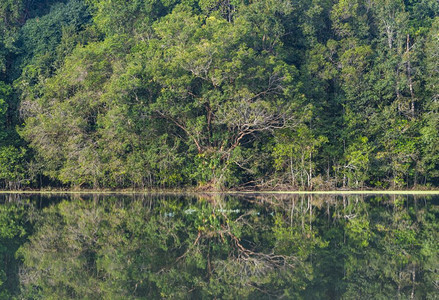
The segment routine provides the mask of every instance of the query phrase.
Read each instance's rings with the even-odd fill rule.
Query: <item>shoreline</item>
[[[120,195],[141,194],[228,194],[232,195],[247,194],[261,194],[298,195],[302,194],[305,195],[313,194],[328,195],[339,194],[362,195],[372,195],[376,194],[387,195],[439,195],[439,190],[339,190],[317,191],[240,191],[236,190],[220,191],[181,190],[168,190],[165,189],[161,190],[86,190],[26,190],[22,191],[16,190],[12,191],[0,190],[0,194],[122,194]]]

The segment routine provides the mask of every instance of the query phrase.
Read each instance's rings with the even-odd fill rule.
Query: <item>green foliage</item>
[[[20,189],[22,185],[26,185],[26,172],[24,168],[25,166],[25,158],[26,150],[23,148],[16,148],[13,146],[4,146],[0,148],[0,182],[3,182],[2,186],[11,189]]]
[[[438,106],[439,94],[438,90],[439,84],[439,75],[438,77],[439,64],[437,57],[439,53],[439,42],[437,38],[439,34],[439,18],[436,17],[429,33],[426,46],[426,59],[427,81],[428,98],[424,115],[424,125],[420,131],[423,144],[422,150],[423,156],[422,163],[424,170],[428,175],[431,178],[437,181],[439,174],[438,170],[439,162],[438,150],[439,140],[438,130],[439,128],[439,104]]]
[[[0,82],[0,145],[4,145],[6,141],[8,135],[7,132],[7,118],[8,106],[8,102],[10,95],[12,92],[12,88],[8,85],[1,81]]]
[[[100,30],[108,36],[116,34],[132,34],[143,36],[149,28],[153,22],[169,13],[178,2],[174,0],[155,0],[151,1],[141,0],[136,0],[127,2],[122,0],[111,1],[103,0],[84,0],[93,8],[93,14],[94,22]],[[192,1],[182,1],[190,3]]]
[[[314,155],[315,155],[321,145],[328,141],[326,137],[322,136],[315,138],[311,130],[306,126],[301,126],[293,132],[288,130],[280,133],[276,138],[277,142],[273,149],[273,153],[276,170],[283,172],[288,179],[285,180],[295,187],[304,187],[312,189],[313,185],[312,180],[315,167]],[[283,178],[281,177],[279,173],[279,178]]]
[[[15,50],[14,43],[16,41],[18,28],[23,15],[24,1],[5,0],[0,3],[0,67],[0,75],[6,71],[7,62],[8,64],[7,57],[8,55]]]
[[[4,0],[0,5],[0,142],[5,163],[12,160],[17,167],[2,166],[2,182],[21,182],[15,187],[49,185],[67,187],[143,188],[196,186],[203,189],[261,188],[266,189],[325,189],[378,187],[410,188],[418,185],[435,186],[439,185],[438,130],[438,23],[439,5],[436,0],[316,1],[257,0],[253,1],[226,0],[132,0],[58,0],[18,1]]]
[[[20,70],[27,65],[35,65],[47,70],[46,72],[52,71],[55,66],[60,64],[64,57],[63,55],[57,55],[56,50],[60,43],[63,36],[67,34],[76,35],[84,28],[85,24],[89,21],[90,17],[87,7],[82,0],[71,0],[66,3],[58,3],[52,6],[50,12],[43,16],[28,20],[25,25],[21,27],[20,32],[19,44],[22,55],[18,59]]]
[[[368,173],[370,165],[371,154],[374,149],[373,148],[368,141],[367,137],[359,137],[357,141],[350,145],[346,151],[346,161],[344,173],[348,180],[347,185],[353,187],[363,186],[365,182],[368,178]]]

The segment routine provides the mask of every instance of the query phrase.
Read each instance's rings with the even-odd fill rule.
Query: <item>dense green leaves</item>
[[[28,65],[40,65],[40,68],[47,69],[49,73],[55,66],[60,64],[64,58],[65,53],[61,52],[59,46],[62,38],[67,39],[66,35],[76,35],[83,30],[90,17],[88,10],[83,1],[73,0],[66,4],[62,3],[58,3],[52,6],[50,12],[43,16],[28,20],[25,25],[20,28],[20,36],[18,43],[21,54],[17,62],[22,64],[18,67],[21,69]],[[72,47],[77,46],[74,43]],[[64,49],[68,51],[72,49]]]
[[[3,161],[0,181],[7,187],[47,185],[108,188],[197,186],[208,189],[246,188],[319,189],[379,187],[412,187],[420,184],[436,186],[439,180],[438,137],[438,2],[433,0],[399,1],[380,0],[372,1],[301,1],[267,0],[247,1],[175,0],[135,1],[80,0],[48,1],[3,1],[0,10],[0,137]]]

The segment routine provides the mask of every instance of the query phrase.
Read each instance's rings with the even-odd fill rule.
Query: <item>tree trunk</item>
[[[412,74],[411,64],[410,57],[410,38],[409,34],[407,34],[406,45],[407,66],[407,74],[411,98],[410,110],[412,118],[414,118],[415,114],[415,98],[413,85]]]

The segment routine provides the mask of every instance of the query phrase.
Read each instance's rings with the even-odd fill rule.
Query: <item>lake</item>
[[[265,299],[439,299],[439,195],[396,195],[236,194],[132,194],[128,195],[104,194],[34,194],[0,194],[0,299]]]

